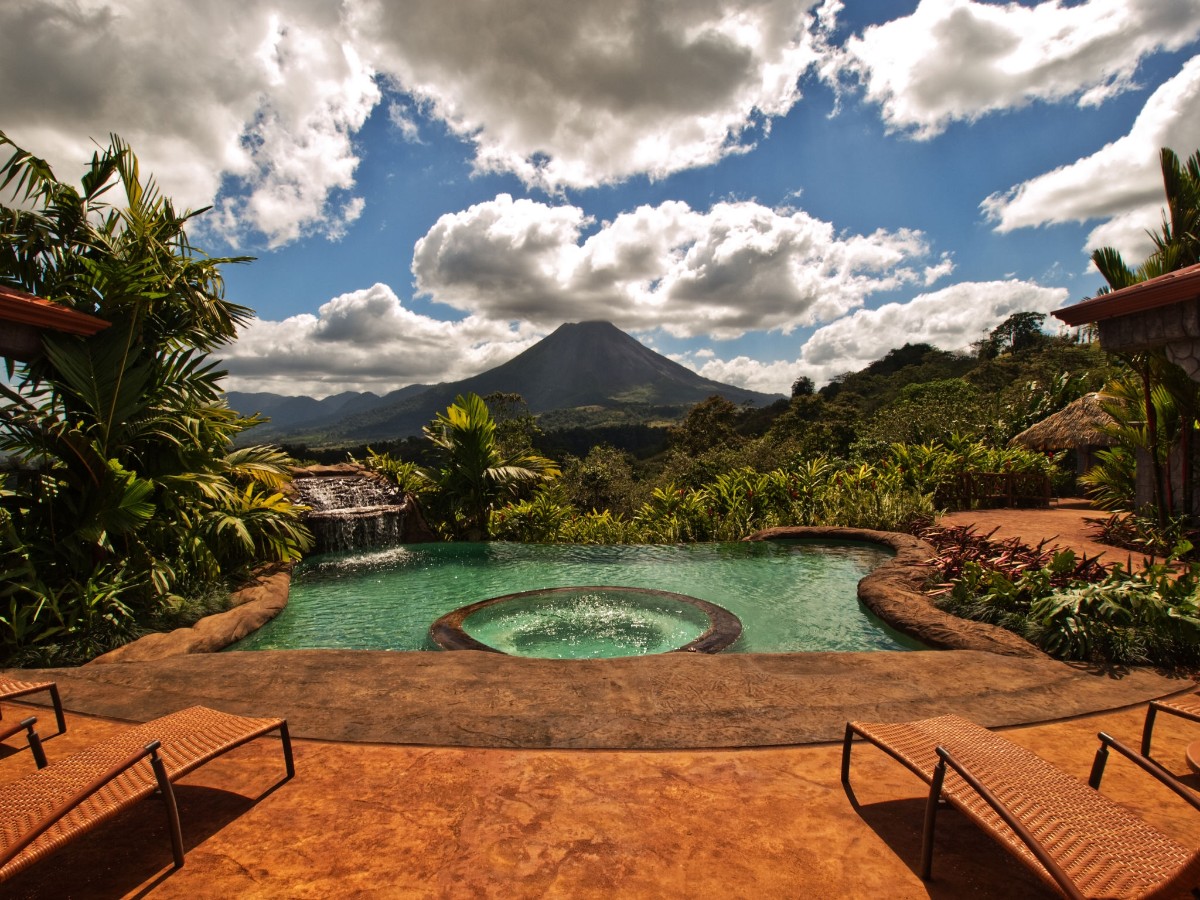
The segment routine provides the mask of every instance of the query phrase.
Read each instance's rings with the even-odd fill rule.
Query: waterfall
[[[426,538],[406,538],[406,520],[415,507],[411,499],[386,481],[361,471],[333,474],[300,470],[293,482],[298,502],[311,508],[304,517],[316,540],[316,552],[321,553],[384,547]]]

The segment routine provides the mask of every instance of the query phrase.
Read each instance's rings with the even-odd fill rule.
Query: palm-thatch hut
[[[1105,427],[1114,424],[1114,420],[1103,407],[1103,396],[1096,391],[1078,399],[1012,438],[1010,445],[1046,452],[1055,452],[1072,448],[1076,453],[1076,475],[1082,475],[1095,464],[1094,454],[1096,450],[1114,445],[1117,441],[1105,431]]]

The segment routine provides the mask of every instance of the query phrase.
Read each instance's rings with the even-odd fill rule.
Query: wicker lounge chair
[[[49,692],[55,713],[59,734],[65,732],[66,726],[62,705],[56,683],[52,681],[44,682],[28,682],[4,678],[0,678],[0,700],[8,700],[42,691]]]
[[[295,774],[290,740],[286,720],[242,717],[197,706],[139,725],[0,787],[0,882],[158,790],[166,804],[175,868],[183,866],[183,846],[172,783],[220,754],[273,731],[280,733],[288,779]]]
[[[1141,751],[1142,755],[1149,757],[1153,730],[1158,712],[1163,712],[1194,721],[1200,722],[1200,693],[1193,693],[1184,695],[1150,702],[1142,734]]]
[[[930,878],[935,821],[940,799],[946,800],[1050,884],[1069,897],[1171,897],[1200,885],[1200,854],[1173,841],[1118,804],[1097,793],[1110,747],[1130,758],[1199,810],[1200,800],[1163,769],[1103,733],[1088,785],[1066,774],[1031,752],[959,716],[948,715],[914,722],[886,724],[848,722],[844,741],[841,776],[849,797],[856,803],[849,781],[851,748],[856,735],[876,745],[931,785],[925,816],[920,876]]]

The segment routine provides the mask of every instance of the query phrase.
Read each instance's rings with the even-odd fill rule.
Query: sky
[[[1094,294],[1103,283],[1088,261],[1092,249],[1109,245],[1140,262],[1161,219],[1160,147],[1188,156],[1200,149],[1200,0],[585,0],[188,0],[5,0],[0,5],[0,128],[18,145],[50,162],[59,178],[76,182],[96,146],[117,132],[179,206],[213,209],[193,220],[192,241],[212,256],[251,255],[254,263],[224,267],[226,297],[255,309],[258,318],[223,352],[227,389],[322,396],[458,380],[508,361],[566,322],[606,320],[707,378],[782,394],[802,375],[821,385],[910,341],[964,350],[1015,311],[1048,312]]]

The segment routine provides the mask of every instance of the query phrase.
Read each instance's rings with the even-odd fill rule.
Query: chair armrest
[[[1101,742],[1096,754],[1088,784],[1094,789],[1099,789],[1110,747],[1117,751],[1153,776],[1196,809],[1200,811],[1200,797],[1186,787],[1173,775],[1156,762],[1118,741],[1106,733],[1100,732],[1097,736]]]
[[[46,768],[47,761],[40,737],[33,727],[36,723],[36,717],[29,717],[15,724],[0,727],[0,740],[4,740],[23,730],[28,732],[28,745],[38,768]]]
[[[936,796],[940,794],[946,766],[950,766],[996,813],[1012,830],[1047,871],[1067,897],[1074,899],[1084,897],[1074,883],[1040,843],[1016,817],[981,781],[943,747],[939,745],[936,749],[939,760],[934,773],[929,800],[930,807],[936,802]]]

